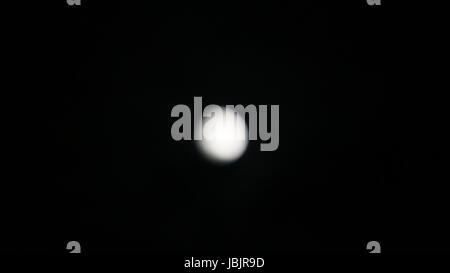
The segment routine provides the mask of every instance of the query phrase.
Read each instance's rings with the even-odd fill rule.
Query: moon
[[[197,145],[202,154],[208,159],[216,163],[230,163],[235,161],[241,157],[245,151],[248,145],[247,130],[245,119],[238,113],[227,111],[221,107],[223,111],[223,115],[215,115],[209,118],[203,125],[203,140],[197,141]]]

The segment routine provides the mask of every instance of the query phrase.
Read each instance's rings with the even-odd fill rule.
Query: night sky
[[[428,184],[441,179],[436,169],[443,165],[442,156],[433,142],[425,148],[421,146],[423,130],[417,130],[417,122],[432,129],[430,122],[415,118],[418,114],[407,114],[417,108],[408,101],[408,92],[393,83],[409,55],[405,53],[409,30],[406,23],[398,20],[388,3],[378,7],[368,6],[365,1],[304,1],[294,4],[252,2],[238,5],[224,4],[139,4],[126,1],[115,3],[84,0],[81,7],[70,7],[63,1],[41,4],[50,9],[26,27],[18,56],[23,77],[17,84],[17,109],[12,115],[17,152],[10,160],[14,173],[12,180],[2,250],[66,253],[66,242],[79,240],[85,253],[118,252],[197,253],[348,252],[367,253],[366,243],[373,240],[379,241],[386,252],[440,250],[444,229],[443,192]],[[260,152],[260,141],[251,141],[245,154],[233,164],[213,165],[199,153],[193,141],[174,141],[169,133],[175,119],[170,116],[171,108],[184,103],[193,109],[194,96],[203,96],[203,104],[280,105],[280,146],[275,152]]]

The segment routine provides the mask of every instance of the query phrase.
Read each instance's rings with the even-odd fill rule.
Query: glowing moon
[[[240,115],[233,112],[226,111],[222,107],[223,113],[222,115],[214,115],[207,120],[203,125],[203,139],[196,142],[201,152],[210,160],[220,163],[228,163],[236,160],[242,156],[246,149],[248,143],[247,130],[244,118]]]

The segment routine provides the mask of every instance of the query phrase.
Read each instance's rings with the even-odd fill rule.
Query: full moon
[[[209,159],[215,162],[222,163],[229,163],[234,161],[241,157],[247,147],[248,141],[247,134],[247,130],[244,118],[240,114],[236,114],[233,112],[225,111],[223,108],[223,116],[219,115],[210,117],[203,125],[203,140],[197,141],[197,144],[201,152]]]

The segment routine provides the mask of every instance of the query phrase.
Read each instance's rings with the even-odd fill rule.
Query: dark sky
[[[21,120],[18,155],[13,161],[18,164],[13,190],[17,195],[9,212],[11,217],[5,249],[64,252],[67,241],[79,240],[85,252],[122,251],[181,252],[304,252],[341,251],[364,252],[367,241],[378,240],[386,251],[439,249],[443,226],[439,216],[440,199],[430,198],[436,192],[423,186],[422,179],[435,179],[438,175],[428,170],[443,164],[440,155],[432,149],[411,148],[419,138],[407,113],[413,107],[404,102],[406,92],[391,84],[404,57],[405,31],[387,6],[371,7],[363,1],[335,1],[331,4],[320,1],[304,1],[300,4],[258,3],[211,5],[185,3],[163,5],[122,2],[116,5],[84,0],[81,7],[70,7],[61,2],[28,28],[23,38],[24,79],[19,86],[36,92],[19,93],[28,98],[16,117]],[[175,142],[169,134],[174,119],[170,117],[171,108],[179,103],[193,107],[193,96],[202,96],[204,104],[280,105],[280,146],[276,152],[259,152],[260,141],[251,142],[244,156],[230,165],[218,166],[206,161],[197,151],[193,142]]]

